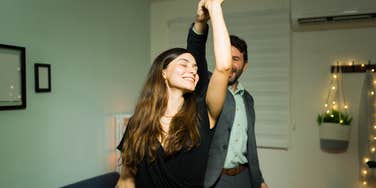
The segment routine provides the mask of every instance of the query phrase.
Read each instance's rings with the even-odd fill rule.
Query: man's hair
[[[247,44],[245,41],[237,36],[233,35],[230,35],[230,39],[231,45],[235,47],[243,54],[243,58],[246,64],[248,61]]]

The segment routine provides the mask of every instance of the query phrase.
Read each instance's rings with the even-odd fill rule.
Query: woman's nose
[[[194,74],[198,73],[197,72],[197,68],[195,67],[190,67],[189,66],[188,71]]]

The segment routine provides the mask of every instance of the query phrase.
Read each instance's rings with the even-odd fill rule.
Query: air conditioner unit
[[[302,25],[309,24],[323,23],[327,24],[336,23],[347,22],[366,21],[375,21],[376,15],[376,11],[375,13],[371,13],[353,14],[342,15],[322,16],[316,17],[298,18],[297,20],[298,24]]]
[[[369,6],[367,8],[359,9],[353,9],[349,7],[343,6],[342,11],[338,7],[330,9],[331,8],[317,7],[317,9],[321,8],[319,11],[311,10],[310,11],[304,10],[294,14],[294,11],[291,16],[292,24],[292,31],[302,31],[321,30],[338,29],[349,28],[372,27],[376,27],[376,7],[375,9],[376,2],[375,5]]]

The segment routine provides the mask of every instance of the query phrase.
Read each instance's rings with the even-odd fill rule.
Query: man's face
[[[232,46],[231,48],[232,56],[232,71],[229,77],[229,80],[228,85],[231,85],[237,82],[237,81],[243,72],[247,67],[248,63],[245,63],[243,53],[240,52],[236,47]]]

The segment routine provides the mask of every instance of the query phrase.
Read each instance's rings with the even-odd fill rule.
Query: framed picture
[[[25,47],[15,46],[10,45],[0,44],[0,110],[5,110],[26,109],[26,68],[25,61],[26,51]]]
[[[35,82],[35,92],[51,92],[51,73],[50,64],[43,64],[38,63],[34,64]]]

